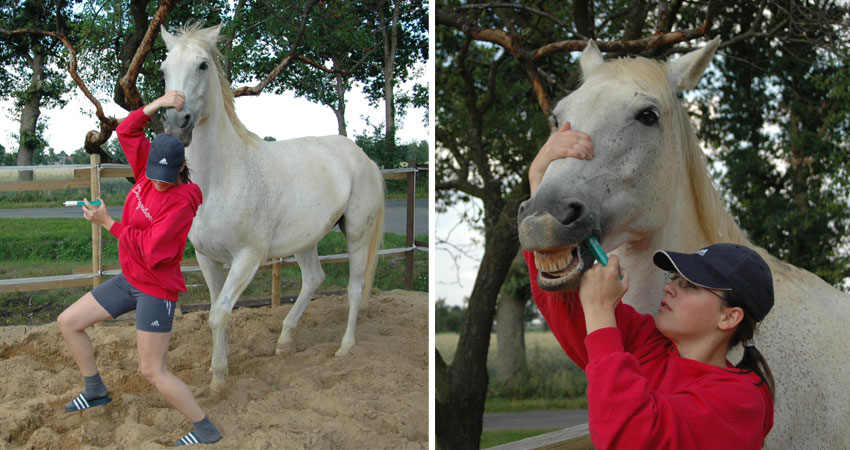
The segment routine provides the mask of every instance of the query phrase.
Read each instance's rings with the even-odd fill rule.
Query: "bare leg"
[[[83,376],[87,377],[95,375],[97,371],[92,343],[90,338],[84,330],[93,324],[111,318],[110,314],[98,303],[90,292],[89,292],[63,311],[57,319],[58,326]]]
[[[194,423],[203,420],[205,415],[187,386],[177,377],[166,369],[166,354],[168,349],[171,332],[163,333],[149,332],[137,330],[137,341],[141,373],[163,396],[171,405],[185,416],[190,422]]]

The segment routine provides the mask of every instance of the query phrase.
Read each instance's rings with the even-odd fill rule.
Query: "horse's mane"
[[[204,49],[211,54],[217,73],[223,100],[224,109],[237,134],[247,147],[253,145],[261,139],[255,134],[247,129],[239,119],[236,113],[233,93],[230,87],[230,82],[226,77],[220,61],[223,57],[218,48],[216,39],[209,39],[213,34],[211,33],[214,28],[202,28],[201,24],[197,22],[191,22],[186,24],[178,31],[181,42],[191,43]]]
[[[599,65],[590,73],[594,75],[613,76],[620,79],[625,76],[633,80],[641,89],[654,95],[663,103],[666,109],[673,112],[671,119],[673,125],[683,131],[672,144],[681,149],[687,169],[687,175],[696,204],[697,218],[704,233],[709,238],[709,244],[728,242],[752,246],[732,216],[726,209],[719,192],[715,188],[709,175],[704,155],[698,141],[688,114],[670,88],[667,79],[665,63],[645,58],[620,58]]]

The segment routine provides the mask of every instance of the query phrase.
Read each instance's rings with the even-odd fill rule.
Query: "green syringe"
[[[596,237],[591,235],[587,239],[588,246],[596,259],[602,266],[607,266],[608,262],[608,258],[601,246]],[[622,275],[618,278],[622,281]]]
[[[84,206],[86,202],[82,201],[66,201],[65,203],[64,201],[64,206]],[[96,206],[100,206],[101,202],[100,200],[94,200],[89,202],[89,204]]]

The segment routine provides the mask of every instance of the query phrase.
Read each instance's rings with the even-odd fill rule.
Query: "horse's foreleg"
[[[213,349],[211,365],[212,378],[211,387],[213,391],[219,391],[227,373],[227,347],[226,330],[233,307],[241,294],[250,282],[263,258],[254,252],[246,250],[236,255],[234,259],[227,277],[219,296],[211,306],[209,321],[213,337]]]
[[[205,256],[201,253],[196,251],[196,257],[200,267],[207,286],[210,293],[210,303],[214,305],[222,289],[225,279],[225,274],[223,264],[216,262]]]
[[[275,353],[279,355],[294,351],[294,343],[292,334],[314,293],[325,277],[318,258],[317,245],[312,248],[296,254],[295,256],[301,272],[302,278],[302,285],[301,290],[295,304],[282,322],[282,330],[277,345]]]

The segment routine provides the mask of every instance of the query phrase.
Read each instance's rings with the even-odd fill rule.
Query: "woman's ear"
[[[740,307],[727,307],[723,309],[721,317],[717,325],[720,330],[725,331],[734,330],[742,321],[744,317],[744,310]]]

